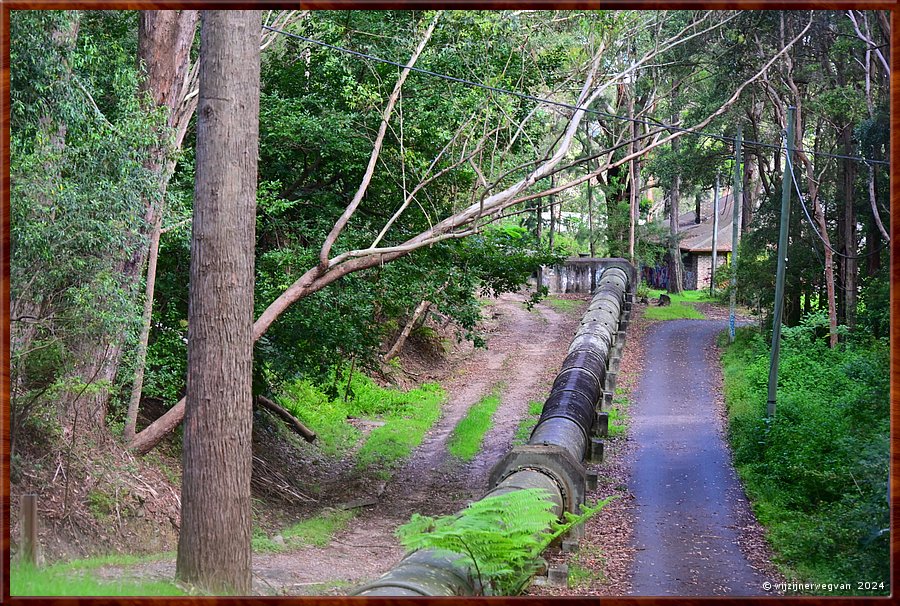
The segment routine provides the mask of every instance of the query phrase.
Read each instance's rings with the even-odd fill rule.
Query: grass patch
[[[571,589],[587,589],[595,582],[601,582],[605,581],[605,575],[602,569],[605,564],[604,558],[600,554],[599,547],[587,545],[578,550],[568,562],[568,587]]]
[[[626,430],[629,417],[627,413],[630,403],[628,397],[623,395],[617,395],[613,397],[612,404],[609,410],[608,423],[608,433],[610,437],[616,437],[624,434]]]
[[[543,300],[556,310],[565,313],[575,313],[579,311],[584,302],[579,300],[565,299],[552,296],[548,296]]]
[[[59,564],[43,568],[39,568],[19,563],[10,567],[10,595],[17,596],[182,596],[187,594],[172,583],[160,581],[121,580],[112,582],[100,581],[84,571],[86,567],[79,567],[68,564]],[[96,564],[92,563],[90,567],[101,566],[108,562]],[[76,570],[81,570],[82,574],[72,574]]]
[[[520,421],[513,439],[513,446],[522,445],[527,444],[529,438],[540,417],[544,404],[540,401],[529,401],[527,416]]]
[[[379,388],[386,398],[372,403],[383,405],[387,407],[380,417],[385,424],[373,430],[357,454],[357,468],[376,468],[386,473],[400,465],[421,442],[426,432],[440,418],[441,406],[447,394],[438,383],[429,383],[407,392]]]
[[[379,386],[362,373],[357,372],[352,375],[348,391],[346,378],[337,381],[340,393],[348,392],[347,402],[341,397],[330,399],[320,388],[305,380],[294,381],[285,386],[279,399],[280,403],[317,434],[317,445],[324,452],[333,457],[343,456],[359,444],[363,434],[348,422],[348,416],[384,422],[369,434],[356,454],[357,468],[374,467],[382,471],[393,469],[420,443],[425,433],[439,419],[441,406],[446,394],[439,384],[429,383],[408,391]]]
[[[48,568],[57,568],[69,570],[88,570],[106,566],[130,566],[172,558],[176,557],[176,551],[145,555],[117,554],[111,554],[70,561],[68,562],[55,564]]]
[[[705,319],[704,315],[694,307],[691,303],[708,302],[716,302],[716,300],[710,297],[706,291],[684,291],[680,294],[670,294],[671,304],[667,306],[652,305],[647,307],[643,316],[651,320],[699,319]],[[662,294],[667,294],[664,290],[651,289],[649,297],[657,298]]]
[[[492,425],[492,417],[500,403],[500,392],[503,384],[497,384],[492,391],[469,409],[466,415],[455,427],[448,442],[448,450],[452,455],[465,461],[471,461],[480,449],[483,438]]]
[[[319,547],[325,547],[330,543],[334,535],[346,528],[355,513],[351,510],[327,509],[311,518],[299,522],[286,528],[271,538],[259,529],[254,529],[252,540],[252,548],[255,553],[277,553],[310,546]]]
[[[827,595],[887,595],[889,591],[889,528],[888,490],[889,444],[889,356],[887,342],[849,340],[832,350],[817,333],[816,318],[798,327],[784,327],[776,415],[772,420],[765,419],[769,344],[752,328],[740,328],[722,357],[730,439],[737,469],[758,520],[764,526],[776,556],[775,563],[789,580],[806,583],[850,583],[850,590],[827,591]],[[875,582],[875,590],[866,592],[848,579]]]

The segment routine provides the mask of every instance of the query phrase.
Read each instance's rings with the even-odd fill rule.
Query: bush
[[[889,420],[888,401],[888,349],[881,342],[845,343],[831,350],[821,329],[821,319],[814,314],[806,317],[799,327],[784,330],[780,358],[776,418],[765,420],[768,371],[768,346],[753,328],[741,328],[723,357],[726,396],[735,464],[760,522],[767,527],[769,540],[777,554],[777,563],[789,577],[802,581],[826,583],[846,579],[889,580],[888,536],[884,530],[889,526],[888,495]]]

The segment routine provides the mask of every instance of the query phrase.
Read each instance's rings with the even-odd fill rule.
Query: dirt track
[[[523,304],[525,296],[505,294],[486,305],[487,348],[475,350],[447,370],[443,383],[448,395],[442,415],[409,460],[388,482],[361,482],[359,478],[345,477],[345,491],[332,486],[328,491],[336,502],[320,502],[323,507],[368,498],[374,505],[356,509],[357,514],[346,530],[338,534],[326,548],[309,548],[277,554],[255,554],[253,560],[254,594],[267,595],[343,594],[352,586],[378,577],[402,558],[404,551],[392,534],[397,526],[407,521],[413,512],[429,515],[443,515],[456,511],[485,492],[489,470],[509,448],[519,421],[525,416],[529,400],[543,400],[562,361],[588,299],[572,312],[560,312],[545,302],[528,311]],[[482,450],[471,463],[463,463],[448,454],[446,445],[453,428],[471,406],[498,386],[503,385],[500,404]],[[108,578],[132,575],[148,579],[174,579],[175,561],[165,560],[123,570],[112,566],[98,572]]]
[[[753,543],[756,528],[724,440],[715,341],[716,334],[728,327],[727,321],[680,320],[657,323],[648,328],[644,350],[644,370],[632,395],[632,438],[638,447],[631,465],[630,489],[634,497],[636,555],[633,568],[632,595],[730,596],[765,595],[763,583],[774,579],[760,570],[764,565],[740,545]]]

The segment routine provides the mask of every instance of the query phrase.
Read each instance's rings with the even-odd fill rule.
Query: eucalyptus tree
[[[153,178],[145,168],[146,151],[161,123],[159,115],[145,110],[138,93],[139,78],[134,66],[135,38],[128,33],[132,24],[129,14],[98,11],[12,11],[11,16],[11,261],[11,399],[14,431],[29,414],[51,415],[55,404],[65,431],[80,435],[105,431],[106,399],[117,386],[110,362],[119,342],[136,334],[133,312],[136,291],[123,272],[121,260],[143,246],[141,200],[153,190]]]
[[[186,421],[184,435],[181,514],[176,577],[207,592],[247,595],[251,592],[252,361],[253,343],[251,336],[253,310],[259,98],[259,45],[260,11],[203,11],[200,56],[197,137],[197,167],[192,230]]]

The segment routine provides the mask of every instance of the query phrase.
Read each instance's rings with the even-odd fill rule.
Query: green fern
[[[553,540],[600,511],[613,497],[607,498],[590,507],[582,507],[582,513],[577,515],[566,512],[564,522],[560,522],[552,510],[554,505],[544,489],[525,489],[484,498],[471,504],[459,514],[435,518],[414,514],[410,521],[397,529],[397,534],[404,547],[410,550],[429,549],[452,552],[459,555],[459,560],[470,569],[483,594],[502,595],[516,595],[538,570],[538,556]]]

